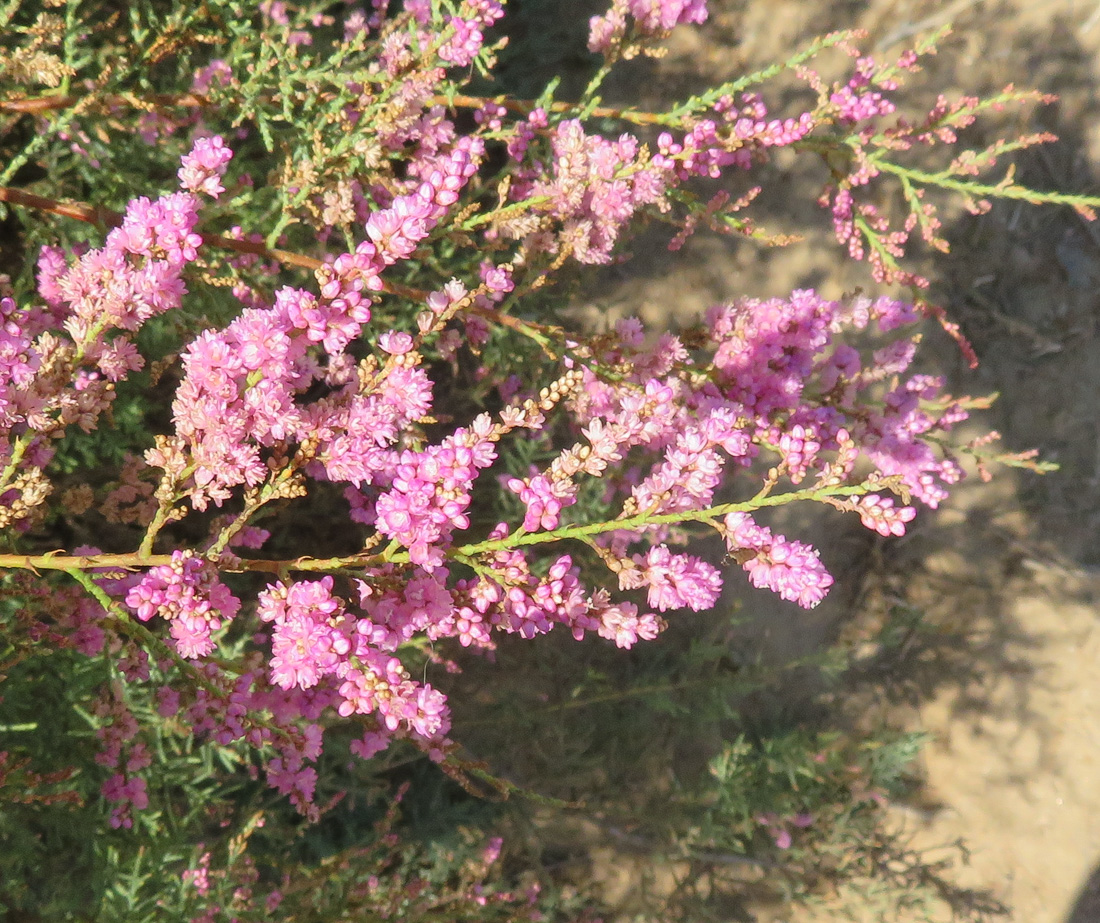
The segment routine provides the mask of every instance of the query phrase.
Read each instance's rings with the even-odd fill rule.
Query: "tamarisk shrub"
[[[817,606],[834,583],[815,548],[763,526],[755,512],[799,500],[828,504],[885,537],[902,535],[921,507],[937,508],[963,473],[955,456],[984,449],[950,442],[974,402],[945,394],[943,380],[911,370],[923,317],[922,279],[901,266],[912,235],[943,248],[930,191],[959,189],[976,211],[995,195],[1088,208],[1092,201],[979,178],[1003,154],[1048,137],[1013,138],[936,165],[935,154],[986,109],[1041,98],[1009,89],[992,99],[943,100],[918,118],[899,115],[900,85],[934,41],[885,64],[859,54],[855,34],[829,34],[783,64],[806,85],[804,109],[775,114],[766,103],[769,72],[744,77],[658,113],[605,107],[597,94],[615,63],[651,51],[672,27],[706,20],[705,0],[619,0],[590,23],[589,49],[603,60],[579,100],[496,96],[492,76],[505,6],[496,0],[318,5],[214,1],[201,5],[137,4],[128,25],[97,3],[74,4],[66,13],[9,9],[5,113],[26,137],[5,159],[0,199],[19,207],[25,246],[51,239],[26,266],[12,265],[0,305],[0,466],[6,726],[45,735],[29,709],[43,668],[62,678],[64,755],[89,736],[70,765],[51,761],[43,738],[2,752],[0,782],[32,803],[86,800],[85,814],[116,830],[110,845],[174,830],[179,838],[149,851],[128,882],[96,892],[96,912],[245,919],[322,898],[272,859],[274,835],[255,859],[249,849],[266,822],[262,811],[240,819],[264,783],[313,823],[349,794],[325,781],[406,741],[466,784],[492,777],[462,757],[444,685],[463,649],[489,655],[506,634],[533,641],[554,630],[624,648],[655,641],[671,619],[715,606],[725,577],[688,539],[714,534],[756,587],[803,607]],[[680,334],[645,330],[632,318],[596,335],[552,325],[556,276],[621,259],[623,242],[648,220],[668,223],[671,248],[699,229],[762,237],[745,213],[756,193],[698,198],[696,178],[744,183],[781,147],[824,160],[831,172],[821,200],[849,257],[869,260],[872,281],[910,290],[829,300],[812,291],[718,305]],[[372,866],[341,859],[341,907],[424,916],[445,905],[477,919],[577,911],[506,883],[483,884],[500,848],[452,881],[402,867],[388,826]],[[808,815],[786,802],[742,817],[785,849]],[[830,85],[810,65],[831,48],[852,56],[850,77]],[[878,211],[877,187],[899,181],[908,210],[901,217]],[[231,828],[218,861],[186,831]],[[48,899],[22,880],[0,899],[17,908]],[[467,404],[439,384],[470,380]],[[71,202],[77,190],[105,190],[95,205]],[[118,868],[119,845],[108,846],[99,864]],[[164,868],[177,875],[177,889],[157,891]]]

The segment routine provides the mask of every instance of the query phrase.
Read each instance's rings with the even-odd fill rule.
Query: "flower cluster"
[[[129,204],[119,226],[109,233],[103,248],[90,250],[69,266],[58,248],[44,247],[38,262],[38,288],[43,304],[20,307],[10,298],[0,298],[0,507],[0,527],[27,518],[49,493],[40,473],[54,454],[49,440],[74,424],[89,432],[113,400],[114,384],[144,365],[131,336],[149,319],[179,306],[187,291],[183,276],[186,265],[195,260],[202,238],[195,232],[200,201],[192,192],[178,192],[153,200],[141,196]],[[187,159],[188,180],[207,190],[224,174],[230,154],[227,150],[212,157],[205,152],[214,144],[199,142]],[[9,481],[20,463],[24,471]]]
[[[113,803],[110,819],[110,826],[130,828],[133,824],[133,810],[144,810],[149,804],[146,781],[139,773],[152,764],[152,756],[145,744],[138,738],[139,728],[137,720],[115,694],[103,696],[95,705],[94,712],[100,723],[97,733],[102,748],[96,755],[96,762],[105,767],[113,767],[116,771],[104,781],[101,791],[107,801]]]
[[[716,568],[694,556],[672,553],[665,544],[650,549],[647,554],[634,556],[634,568],[624,569],[620,574],[620,586],[625,589],[647,587],[648,603],[661,611],[688,608],[698,611],[709,609],[715,604],[722,586],[722,578]]]
[[[860,194],[892,168],[881,152],[952,140],[978,104],[942,102],[919,126],[893,118],[900,75],[915,68],[915,54],[886,67],[858,55],[850,78],[830,86],[802,67],[816,100],[781,117],[744,84],[718,88],[666,113],[638,114],[601,107],[594,82],[581,105],[466,97],[462,80],[492,63],[491,30],[504,13],[497,0],[407,1],[394,17],[380,1],[347,17],[338,52],[363,65],[316,95],[326,107],[306,157],[289,156],[257,199],[278,227],[200,231],[202,197],[246,199],[262,180],[239,171],[225,182],[235,140],[207,129],[221,94],[264,105],[227,63],[211,62],[194,78],[205,116],[158,122],[158,144],[190,130],[174,193],[132,200],[101,248],[71,255],[46,247],[38,260],[38,304],[0,297],[0,525],[33,530],[32,512],[48,495],[52,440],[71,427],[93,430],[121,380],[144,365],[134,335],[151,319],[183,305],[194,279],[211,286],[228,320],[193,331],[157,366],[158,381],[175,386],[163,428],[101,495],[111,523],[134,530],[136,551],[65,561],[95,599],[34,623],[35,636],[91,654],[114,651],[127,681],[148,681],[153,668],[177,671],[159,689],[157,708],[220,744],[262,748],[266,779],[305,812],[315,814],[316,765],[338,716],[356,728],[351,751],[366,759],[404,738],[444,761],[454,753],[445,681],[428,682],[425,662],[445,662],[435,645],[490,651],[503,634],[530,639],[558,629],[626,647],[656,638],[677,609],[709,610],[723,593],[723,570],[687,543],[697,531],[720,536],[753,585],[806,608],[819,604],[833,583],[816,548],[774,533],[753,518],[762,507],[803,500],[832,504],[881,536],[902,536],[920,504],[935,508],[962,475],[943,439],[968,414],[935,377],[912,373],[921,311],[894,297],[829,300],[810,290],[713,306],[696,329],[650,335],[633,319],[602,335],[569,335],[524,314],[527,295],[548,288],[564,263],[607,264],[644,215],[662,217],[683,236],[698,226],[746,231],[727,192],[700,206],[690,183],[750,170],[779,147],[825,153],[834,178],[824,195],[840,242],[885,280],[911,231],[935,241],[935,215],[921,207],[896,231]],[[591,24],[590,46],[612,64],[677,26],[706,19],[705,0],[618,0]],[[132,716],[113,703],[102,712],[104,760],[115,772],[105,790],[122,825],[145,801],[142,746],[123,742]],[[338,555],[316,558],[277,517],[320,497]],[[316,35],[282,3],[265,3],[260,15],[283,30],[305,74],[309,48],[335,18],[318,13]],[[590,116],[656,126],[648,142],[641,133],[596,134]],[[477,382],[476,410],[435,384],[447,373]],[[278,265],[310,267],[312,283],[273,282]],[[129,626],[150,650],[114,628],[131,613],[149,627]],[[223,267],[213,257],[215,245],[236,251]],[[26,566],[55,567],[46,554]]]
[[[833,582],[832,576],[826,572],[815,549],[798,541],[789,541],[783,536],[774,536],[769,528],[758,526],[747,513],[731,513],[724,519],[724,528],[727,545],[732,555],[737,556],[754,586],[771,590],[783,598],[808,608],[817,605],[825,595]]]
[[[560,122],[551,134],[553,178],[533,182],[528,192],[533,197],[545,197],[549,202],[549,213],[561,226],[559,241],[580,262],[593,264],[608,263],[620,231],[641,206],[662,203],[669,172],[662,164],[648,159],[648,154],[635,137],[626,134],[614,141],[587,134],[578,119]]]
[[[322,676],[335,674],[336,667],[350,650],[349,639],[339,628],[345,620],[342,603],[331,595],[332,577],[326,577],[321,581],[296,583],[289,587],[271,586],[258,597],[257,614],[261,621],[273,623],[272,640],[271,677],[274,683],[285,690],[295,687],[307,689],[317,685]]]
[[[171,563],[150,568],[141,580],[126,594],[125,602],[143,622],[157,615],[170,622],[170,632],[179,653],[186,658],[203,658],[216,648],[212,634],[235,616],[240,609],[240,602],[218,578],[216,569],[208,562],[189,551],[175,551]]]
[[[267,472],[260,455],[262,448],[313,437],[331,477],[356,483],[372,480],[373,473],[390,459],[376,448],[393,440],[402,426],[424,414],[428,382],[409,365],[389,367],[385,387],[362,395],[359,382],[343,351],[371,317],[369,292],[381,290],[383,268],[409,256],[454,201],[460,187],[475,171],[478,145],[466,143],[439,157],[436,166],[412,193],[397,197],[389,207],[373,214],[364,228],[369,239],[316,272],[320,294],[288,287],[278,291],[273,307],[247,309],[223,331],[209,331],[199,336],[183,356],[185,375],[173,408],[177,435],[173,442],[150,452],[148,460],[182,477],[190,469],[190,499],[197,509],[227,500],[235,486],[260,484]],[[336,396],[305,409],[295,399],[318,380],[341,389]],[[318,365],[309,349],[318,342],[333,357],[326,367]]]
[[[404,552],[365,557],[358,566],[358,606],[335,594],[333,578],[270,586],[260,597],[259,618],[271,626],[270,682],[286,690],[318,690],[343,715],[369,715],[376,721],[360,749],[373,754],[395,735],[411,737],[436,752],[446,752],[449,717],[443,694],[411,678],[398,654],[420,635],[435,641],[455,637],[462,646],[492,647],[494,630],[532,638],[561,624],[579,638],[591,631],[624,647],[656,636],[663,622],[626,601],[612,604],[605,591],[586,589],[572,555],[560,555],[541,577],[520,536],[551,540],[571,534],[561,515],[575,502],[580,477],[601,478],[623,495],[622,513],[593,532],[595,548],[617,574],[621,590],[645,589],[648,605],[659,612],[713,607],[722,588],[722,575],[711,563],[670,548],[662,516],[712,522],[755,585],[808,608],[820,602],[833,582],[815,550],[756,524],[747,511],[723,513],[714,501],[730,460],[743,469],[764,451],[773,451],[792,485],[813,478],[815,491],[828,498],[831,485],[847,484],[861,455],[876,467],[880,484],[892,477],[929,503],[936,503],[958,469],[937,457],[921,436],[952,427],[966,412],[950,402],[933,414],[940,383],[918,374],[876,398],[881,368],[900,376],[912,360],[912,349],[889,347],[868,358],[835,338],[848,325],[861,329],[873,321],[885,332],[914,317],[911,307],[890,299],[859,299],[846,306],[804,290],[786,299],[715,307],[706,320],[711,358],[702,364],[669,334],[648,346],[632,323],[620,325],[620,342],[598,359],[619,370],[613,379],[599,374],[600,365],[567,371],[554,386],[501,412],[497,420],[485,413],[436,444],[398,450],[390,446],[401,430],[428,412],[434,399],[423,378],[404,379],[400,398],[392,393],[391,375],[416,372],[414,341],[400,333],[382,334],[383,366],[369,378],[356,378],[355,398],[379,417],[366,456],[372,461],[346,491],[355,519]],[[498,461],[498,444],[517,428],[545,431],[550,412],[567,405],[585,438],[529,477],[504,479],[526,508],[521,526],[501,524],[482,543],[465,538],[477,475]],[[901,534],[915,510],[870,493],[857,506],[864,524],[884,534]],[[630,483],[624,467],[648,458],[649,474]],[[331,428],[323,443],[351,448],[346,435]],[[477,577],[451,578],[457,564],[476,567]],[[337,476],[332,452],[315,475]],[[349,413],[340,418],[345,431],[361,424]],[[409,389],[414,380],[425,384],[415,399]],[[631,550],[637,542],[652,543],[647,551]],[[394,410],[402,399],[416,410]]]
[[[405,451],[393,460],[390,486],[380,494],[375,505],[378,531],[409,549],[410,561],[431,571],[444,564],[440,548],[448,544],[452,531],[470,527],[466,512],[471,500],[470,491],[479,470],[489,467],[496,458],[494,443],[497,435],[488,417],[482,415],[468,431],[461,428],[437,447],[431,447],[423,452]]]
[[[706,0],[614,0],[612,7],[606,14],[591,18],[588,46],[592,52],[609,54],[622,41],[627,32],[629,16],[637,33],[644,36],[660,35],[680,24],[705,22],[708,16]]]

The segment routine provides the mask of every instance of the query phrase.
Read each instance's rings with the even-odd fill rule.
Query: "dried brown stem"
[[[100,105],[107,110],[124,106],[142,109],[177,107],[200,108],[208,104],[207,98],[198,94],[186,93],[184,94],[155,94],[143,96],[105,95],[100,100]],[[69,108],[89,99],[85,96],[55,94],[36,97],[0,100],[0,111],[30,114],[36,114]]]
[[[515,99],[510,97],[483,97],[460,94],[440,95],[431,97],[432,103],[453,108],[467,108],[478,109],[489,103],[495,103],[514,113],[526,116],[539,107],[532,101]],[[610,118],[628,121],[638,124],[663,124],[669,120],[666,114],[599,106],[586,110],[591,118]],[[578,104],[564,101],[551,102],[547,107],[550,112],[575,113],[578,109]]]
[[[35,209],[102,226],[118,226],[121,222],[121,216],[109,209],[78,202],[63,202],[8,187],[0,187],[0,201]]]
[[[77,571],[86,572],[100,569],[133,570],[171,564],[174,560],[170,554],[157,554],[143,555],[137,552],[120,554],[72,555],[56,554],[34,555],[0,554],[0,570],[61,571]],[[251,559],[237,560],[220,569],[232,572],[258,572],[278,574],[287,571],[299,570],[304,571],[333,570],[354,566],[361,563],[355,555],[349,558],[276,560]]]
[[[81,202],[64,202],[9,187],[0,187],[0,201],[22,206],[101,226],[116,227],[122,224],[123,215],[110,209]],[[292,252],[267,247],[262,243],[225,237],[220,235],[204,234],[203,245],[268,258],[287,265],[292,265],[311,270],[319,269],[323,264],[321,260]]]
[[[99,101],[101,108],[110,109],[126,106],[145,110],[170,107],[201,108],[209,104],[209,100],[200,94],[186,93],[177,95],[167,94],[154,94],[146,96],[107,95]],[[534,101],[503,97],[483,97],[461,94],[439,94],[429,98],[431,103],[452,108],[477,109],[491,102],[502,106],[513,113],[525,116],[538,107]],[[37,114],[71,107],[87,99],[74,95],[49,95],[19,99],[0,100],[0,111],[30,114]],[[641,124],[662,124],[669,118],[664,114],[600,106],[588,110],[591,118],[613,118]],[[553,112],[570,113],[577,111],[577,103],[563,101],[550,102],[547,108]]]
[[[117,227],[123,222],[123,216],[113,210],[80,202],[64,202],[9,187],[0,187],[0,201],[31,208],[103,227]],[[205,234],[201,236],[205,246],[263,257],[280,263],[314,271],[326,264],[321,260],[294,252],[268,247],[259,242],[229,238],[221,235]],[[495,323],[521,332],[539,326],[498,311],[488,306],[470,305],[469,311]],[[423,290],[391,282],[384,284],[384,292],[417,301],[424,301],[429,293]]]

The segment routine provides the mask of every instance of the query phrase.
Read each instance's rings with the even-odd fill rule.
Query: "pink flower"
[[[599,621],[598,634],[603,638],[614,641],[617,647],[628,649],[634,645],[639,639],[652,640],[656,638],[662,627],[662,621],[653,614],[638,615],[638,608],[630,603],[623,603],[601,610],[598,615]]]
[[[884,536],[904,536],[906,524],[915,518],[916,512],[912,507],[905,506],[895,509],[893,499],[874,494],[868,494],[858,500],[857,505],[862,524],[866,527]]]
[[[527,507],[523,526],[526,531],[532,532],[540,529],[549,530],[556,529],[559,525],[561,509],[572,505],[576,502],[576,484],[566,479],[551,480],[542,474],[523,480],[513,478],[507,481],[508,489],[518,494]]]
[[[639,146],[636,138],[626,135],[614,141],[586,134],[580,120],[566,120],[554,128],[552,139],[554,154],[554,176],[532,184],[532,193],[550,198],[553,216],[562,223],[561,237],[571,246],[580,263],[610,263],[612,250],[624,223],[642,206],[662,202],[668,177],[666,169],[639,160]]]
[[[225,191],[220,181],[225,173],[226,167],[233,155],[219,135],[207,138],[201,138],[196,141],[191,152],[184,156],[178,175],[183,188],[189,192],[200,193],[216,198]]]
[[[413,339],[409,334],[399,332],[391,331],[381,335],[378,340],[379,348],[385,352],[396,356],[403,355],[412,350],[414,343]]]
[[[145,779],[139,776],[127,777],[119,772],[108,778],[101,787],[101,792],[108,801],[114,802],[109,822],[112,827],[130,829],[133,825],[132,810],[143,810],[149,805]]]
[[[638,571],[624,570],[620,575],[620,584],[625,578],[637,586],[648,586],[648,603],[661,611],[686,607],[698,611],[711,608],[716,602],[722,586],[721,576],[714,567],[694,556],[672,553],[665,544],[651,549],[645,556],[635,555],[634,560],[639,567]],[[636,576],[626,578],[629,573]]]
[[[210,891],[209,868],[211,854],[207,852],[200,857],[198,867],[193,869],[187,869],[183,872],[182,879],[184,883],[193,886],[200,896],[206,896]]]
[[[422,452],[404,451],[400,457],[394,473],[391,488],[379,497],[376,504],[378,528],[381,533],[396,540],[409,549],[412,562],[430,570],[443,565],[441,549],[449,544],[452,530],[470,527],[466,511],[471,500],[470,491],[479,469],[487,468],[497,456],[493,442],[461,427],[438,446],[432,446]]]
[[[657,34],[669,31],[677,25],[684,23],[703,23],[707,17],[706,0],[615,0],[610,11],[602,16],[593,17],[590,21],[589,50],[602,54],[609,51],[615,40],[622,38],[626,30],[625,14],[629,13],[635,21],[636,29],[643,34]]]
[[[332,577],[327,576],[319,581],[300,581],[287,586],[280,584],[271,585],[260,595],[257,613],[262,621],[273,623],[270,669],[272,682],[284,689],[298,688],[307,689],[316,685],[323,676],[335,675],[351,650],[351,642],[344,628],[345,619],[342,600],[332,595]]]
[[[732,513],[727,516],[724,524],[727,545],[731,552],[740,556],[747,551],[754,555],[744,560],[742,565],[749,575],[750,581],[756,587],[770,589],[784,599],[795,602],[804,608],[814,608],[824,597],[834,580],[821,563],[816,550],[800,542],[787,540],[784,536],[773,536],[770,529],[758,525],[746,513]]]
[[[126,604],[134,609],[139,619],[147,621],[157,614],[169,621],[171,634],[181,655],[193,659],[204,657],[215,649],[211,633],[233,618],[240,608],[240,601],[221,583],[213,566],[189,551],[174,551],[171,564],[152,567],[126,595]]]

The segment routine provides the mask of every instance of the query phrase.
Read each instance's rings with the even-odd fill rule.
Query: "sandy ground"
[[[1100,922],[1100,625],[1100,545],[1095,540],[1100,520],[1100,229],[1065,210],[1012,205],[977,220],[959,216],[949,228],[954,252],[930,264],[934,296],[961,323],[981,358],[981,368],[970,373],[949,341],[931,336],[926,361],[949,376],[956,391],[1000,392],[1002,398],[985,418],[1015,451],[1035,447],[1062,469],[1044,478],[1002,469],[991,484],[969,479],[947,509],[927,518],[905,539],[875,546],[873,567],[865,568],[866,545],[833,546],[831,565],[866,577],[811,617],[780,604],[759,610],[777,656],[801,653],[897,604],[923,610],[921,641],[897,654],[877,696],[856,703],[870,721],[879,716],[927,730],[933,737],[922,758],[924,789],[920,807],[900,806],[894,811],[896,825],[922,850],[963,840],[970,851],[970,863],[951,872],[958,884],[987,891],[1012,920],[1030,923]],[[654,80],[640,83],[670,95],[767,64],[814,35],[838,28],[861,27],[878,53],[898,52],[914,35],[952,20],[956,28],[915,86],[921,95],[943,91],[989,92],[1010,82],[1060,94],[1059,104],[1005,117],[1005,131],[1052,130],[1062,141],[1020,161],[1020,178],[1038,187],[1100,191],[1100,3],[1068,0],[996,2],[712,0],[712,19],[704,29],[677,32]],[[691,314],[716,301],[743,295],[774,295],[811,284],[831,296],[869,281],[864,267],[845,265],[813,205],[798,211],[773,195],[758,214],[772,231],[811,230],[804,243],[783,251],[699,238],[677,258],[652,249],[644,276],[611,273],[593,301],[604,314],[639,313],[650,321]],[[807,193],[822,177],[795,172],[791,186]],[[628,875],[608,884],[609,896],[630,887]],[[783,912],[760,910],[759,919],[785,919]]]

